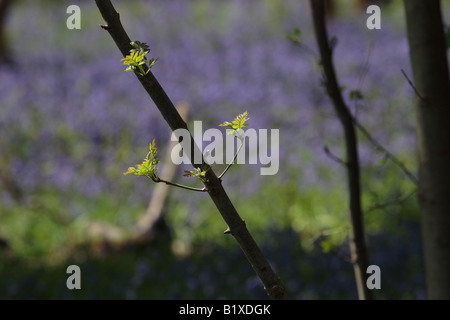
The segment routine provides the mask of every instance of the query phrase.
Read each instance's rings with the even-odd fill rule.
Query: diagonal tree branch
[[[321,58],[321,64],[324,81],[327,92],[333,103],[336,112],[342,124],[344,130],[346,150],[346,158],[349,194],[349,200],[351,220],[350,236],[349,243],[353,264],[359,299],[365,300],[373,298],[371,291],[366,287],[367,276],[366,272],[368,264],[367,252],[366,248],[364,235],[363,216],[361,205],[360,171],[357,144],[357,137],[352,116],[342,97],[340,88],[337,79],[332,58],[332,51],[326,28],[325,15],[325,7],[324,0],[310,0],[310,4],[312,9],[314,28]]]
[[[200,168],[206,172],[206,178],[207,182],[204,183],[208,193],[228,226],[229,233],[233,235],[239,244],[253,268],[261,280],[269,297],[273,299],[287,299],[287,295],[285,289],[280,280],[273,270],[251,235],[248,230],[245,223],[241,218],[231,202],[221,183],[221,181],[210,167],[206,163],[201,155],[202,163],[197,163],[192,159],[198,159],[194,156],[201,153],[194,141],[192,135],[190,135],[191,143],[191,152],[186,152],[195,168]],[[143,86],[172,130],[183,129],[189,132],[186,124],[183,120],[164,90],[151,72],[143,76],[135,74]],[[129,45],[131,41],[124,29],[120,21],[119,15],[113,6],[110,0],[95,0],[97,6],[106,24],[101,27],[108,31],[124,57],[128,55],[133,46]],[[143,71],[147,71],[147,66],[145,66]]]

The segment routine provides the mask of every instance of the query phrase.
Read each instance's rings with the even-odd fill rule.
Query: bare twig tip
[[[337,156],[332,153],[329,148],[325,145],[324,148],[324,150],[327,156],[328,156],[333,160],[338,163],[344,166],[347,166],[348,164],[347,162],[341,159]]]
[[[419,92],[412,81],[407,75],[405,71],[402,68],[401,71],[403,75],[408,82],[410,86],[411,86],[415,93],[422,101],[426,101],[426,100]]]

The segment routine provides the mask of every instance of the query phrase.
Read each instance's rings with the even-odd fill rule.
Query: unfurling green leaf
[[[154,181],[157,182],[160,180],[157,174],[157,169],[156,165],[160,162],[157,156],[157,150],[154,139],[149,146],[149,151],[146,157],[142,163],[135,166],[137,167],[130,167],[123,175],[132,174],[130,173],[140,176],[146,176],[150,178]]]
[[[291,41],[294,45],[301,45],[301,30],[298,28],[294,28],[291,33],[286,34],[285,37],[286,38]]]
[[[238,131],[247,126],[248,124],[244,123],[248,120],[249,120],[248,113],[246,110],[244,113],[238,115],[231,123],[227,121],[226,121],[221,124],[218,125],[220,126],[227,127],[231,129],[233,131],[228,132],[228,134],[235,134],[237,130]]]
[[[151,67],[155,64],[156,60],[152,58],[148,61],[146,56],[150,51],[149,47],[147,44],[137,41],[129,43],[134,47],[130,51],[129,55],[122,59],[124,65],[128,65],[125,71],[135,71],[142,76],[146,75],[150,71]],[[143,65],[146,65],[148,62],[148,70],[144,71]]]
[[[195,168],[195,169],[191,171],[185,170],[183,176],[188,177],[198,177],[201,181],[206,182],[207,182],[206,177],[206,171],[202,171],[200,168]]]

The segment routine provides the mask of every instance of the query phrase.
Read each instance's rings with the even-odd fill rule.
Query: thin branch
[[[357,120],[357,99],[355,99],[355,110],[353,118],[353,122],[356,127],[363,133],[370,143],[374,145],[377,150],[383,152],[387,158],[400,168],[403,173],[415,184],[418,185],[418,180],[412,172],[406,168],[406,166],[390,152],[370,134],[366,128]],[[372,45],[370,45],[369,52],[363,70],[360,75],[358,82],[358,90],[361,90],[362,85],[366,74],[368,69],[369,61],[372,50]],[[410,79],[408,77],[403,69],[401,69],[403,74],[411,86],[415,91],[419,98],[423,99],[420,95]]]
[[[410,193],[409,194],[394,201],[392,201],[380,204],[375,204],[369,207],[366,211],[366,213],[368,213],[379,209],[383,209],[387,207],[396,205],[400,205],[405,202],[415,194],[417,193],[417,188]]]
[[[201,188],[197,188],[184,185],[167,181],[163,179],[159,178],[160,179],[156,180],[151,179],[155,182],[160,183],[164,183],[168,185],[177,187],[192,191],[202,192],[206,192],[209,191],[205,188],[207,187]]]
[[[218,177],[218,179],[221,179],[229,169],[234,163],[237,157],[237,156],[241,149],[243,145],[243,142],[241,142],[241,144],[234,156],[232,160],[224,170]]]
[[[362,88],[367,74],[369,69],[370,58],[372,53],[373,44],[371,43],[370,43],[368,52],[367,57],[362,70],[359,76],[358,83],[358,91],[362,91]],[[354,99],[354,116],[355,120],[357,118],[358,110],[358,99]]]
[[[341,159],[337,156],[332,153],[329,149],[328,146],[325,145],[324,148],[325,153],[333,160],[342,165],[346,167],[348,165],[345,161]]]
[[[295,46],[299,47],[301,49],[305,50],[305,52],[311,55],[315,58],[317,58],[318,54],[311,48],[305,44],[300,40],[301,34],[300,29],[296,28],[290,34],[286,34],[285,37],[287,39]]]
[[[369,141],[370,143],[374,145],[377,150],[383,152],[387,158],[400,168],[403,173],[416,185],[418,185],[418,180],[411,171],[407,169],[405,165],[390,152],[384,147],[370,134],[366,128],[362,125],[354,118],[353,117],[353,121],[355,125],[365,136]]]
[[[407,75],[405,71],[402,68],[401,71],[403,75],[408,82],[410,86],[411,86],[415,93],[419,98],[420,99],[425,102],[426,100],[427,99],[421,96],[421,95],[413,83]]]
[[[293,45],[294,45],[302,49],[308,54],[312,56],[313,58],[317,58],[318,56],[318,55],[313,49],[306,45],[298,41],[292,40],[294,39],[289,39]]]
[[[369,49],[367,54],[366,61],[365,61],[363,69],[360,74],[358,81],[358,90],[361,90],[365,80],[366,76],[368,72],[371,54],[372,54],[373,45],[371,42],[369,45]]]

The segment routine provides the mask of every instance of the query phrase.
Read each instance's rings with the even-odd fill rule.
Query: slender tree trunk
[[[354,124],[353,119],[348,107],[344,103],[336,76],[332,59],[332,51],[330,47],[327,32],[325,18],[325,5],[324,0],[310,0],[311,5],[315,32],[320,52],[323,76],[327,92],[333,102],[334,108],[342,124],[344,130],[346,151],[346,158],[345,162],[347,169],[351,223],[349,239],[349,243],[354,270],[358,294],[359,299],[364,300],[369,299],[373,299],[372,293],[366,286],[368,261],[364,235],[363,216],[361,205],[360,171],[359,164],[357,144],[357,137]]]
[[[405,0],[408,39],[410,48],[410,55],[416,92],[418,96],[416,103],[417,133],[419,164],[419,188],[418,197],[421,213],[422,228],[428,296],[429,299],[450,299],[450,85],[445,40],[441,15],[440,0]]]

